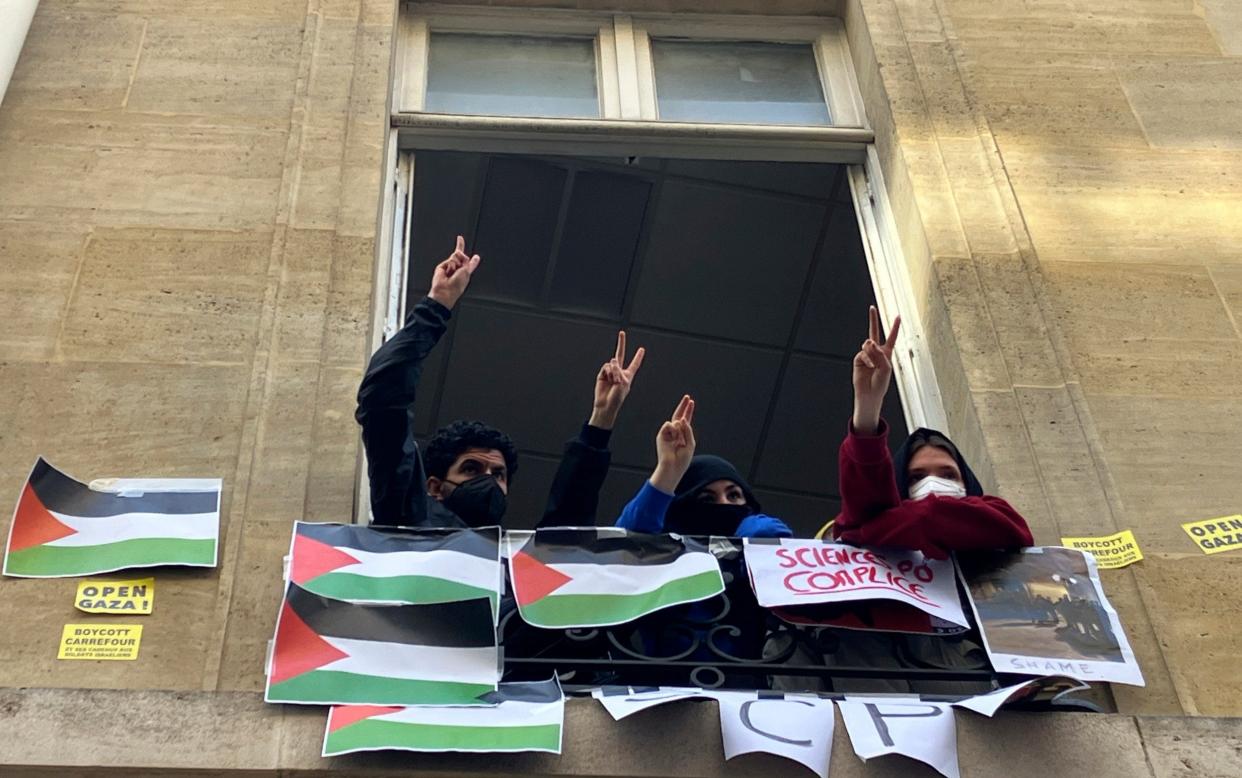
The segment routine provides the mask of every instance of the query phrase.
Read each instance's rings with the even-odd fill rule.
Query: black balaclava
[[[956,447],[947,436],[938,431],[920,427],[910,435],[897,452],[894,458],[894,473],[899,493],[904,500],[909,498],[908,468],[910,460],[917,451],[928,444],[946,451],[953,457],[961,473],[967,496],[982,496],[984,492],[979,481]]]
[[[675,496],[666,514],[665,531],[689,535],[706,535],[729,536],[735,532],[742,519],[750,515],[760,512],[761,507],[747,483],[734,466],[723,458],[711,455],[699,455],[692,458],[690,465],[674,490]],[[722,479],[733,482],[741,488],[746,500],[744,505],[733,506],[702,503],[695,499],[699,492],[708,485]]]

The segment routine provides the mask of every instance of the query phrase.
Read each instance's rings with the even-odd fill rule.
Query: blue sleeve
[[[736,537],[756,537],[775,538],[792,537],[794,532],[782,521],[774,517],[762,514],[756,514],[747,517],[739,524],[736,533]]]
[[[663,533],[665,514],[674,497],[656,489],[648,480],[625,507],[614,525],[632,531],[654,534]]]

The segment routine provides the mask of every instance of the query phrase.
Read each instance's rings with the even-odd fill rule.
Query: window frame
[[[833,17],[776,17],[606,13],[552,10],[443,6],[406,0],[399,16],[386,170],[379,223],[369,356],[404,319],[416,149],[586,156],[626,156],[636,154],[673,158],[846,163],[853,201],[879,311],[886,330],[898,311],[908,311],[902,330],[902,346],[894,355],[894,374],[907,427],[947,428],[947,419],[923,325],[916,313],[921,308],[899,235],[841,20]],[[420,112],[426,81],[429,34],[432,28],[445,31],[581,36],[595,29],[602,119],[579,119],[430,114]],[[712,40],[808,42],[813,44],[833,125],[820,126],[665,122],[657,119],[649,41],[651,36]],[[364,452],[360,449],[354,521],[367,521],[369,501]]]
[[[640,14],[542,9],[482,8],[406,2],[399,19],[393,109],[395,114],[430,117],[447,115],[424,113],[430,35],[434,32],[581,38],[592,37],[595,42],[600,117],[567,121],[599,121],[622,120],[678,124],[659,120],[651,40],[663,38],[709,42],[753,42],[798,43],[811,45],[830,120],[828,125],[711,124],[716,127],[798,127],[826,133],[842,130],[870,130],[850,58],[843,22],[835,17],[760,17],[733,15]],[[533,117],[482,117],[512,119]]]

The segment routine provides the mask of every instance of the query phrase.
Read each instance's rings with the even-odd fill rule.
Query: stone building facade
[[[0,581],[0,774],[378,775],[407,769],[401,759],[320,760],[320,713],[262,706],[263,660],[281,594],[278,570],[293,519],[336,520],[355,514],[359,449],[352,400],[376,329],[394,82],[400,10],[394,0],[42,0],[0,109],[0,384],[0,504],[13,504],[33,458],[42,453],[72,474],[223,476],[222,551],[217,574],[162,573],[139,663],[56,662],[54,646],[63,624],[72,620],[73,581]],[[664,13],[841,18],[915,307],[948,425],[989,483],[1028,516],[1038,543],[1133,528],[1147,558],[1104,577],[1149,683],[1111,691],[1116,713],[1096,716],[1009,714],[992,721],[958,718],[965,775],[1230,776],[1240,774],[1242,640],[1233,593],[1242,575],[1242,555],[1202,555],[1178,524],[1239,512],[1242,400],[1242,142],[1242,10],[1230,0],[493,0],[475,5]],[[785,766],[756,756],[723,765],[716,722],[707,710],[667,710],[616,726],[594,707],[572,704],[566,756],[420,759],[418,771],[640,776],[754,774]],[[833,775],[897,774],[906,763],[857,763],[839,731]]]

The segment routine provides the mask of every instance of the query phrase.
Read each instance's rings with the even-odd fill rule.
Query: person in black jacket
[[[645,357],[645,348],[639,347],[630,362],[626,364],[626,332],[619,331],[614,357],[602,366],[596,377],[591,417],[583,426],[577,438],[567,442],[561,462],[553,482],[545,512],[537,526],[592,526],[596,524],[599,493],[610,465],[611,454],[608,443],[619,412],[629,394],[632,383]]]
[[[402,329],[374,353],[360,386],[356,414],[367,456],[373,524],[414,527],[458,527],[500,525],[505,511],[509,484],[517,469],[517,450],[510,438],[499,430],[477,421],[456,421],[437,431],[422,454],[414,438],[413,407],[424,360],[445,332],[452,309],[466,289],[482,258],[466,254],[464,239],[458,235],[455,253],[436,266],[428,295],[412,308]],[[640,348],[629,366],[625,366],[625,332],[621,332],[615,358],[604,364],[596,378],[593,413],[576,440],[569,441],[540,526],[593,523],[600,489],[609,465],[608,437],[645,353]]]

